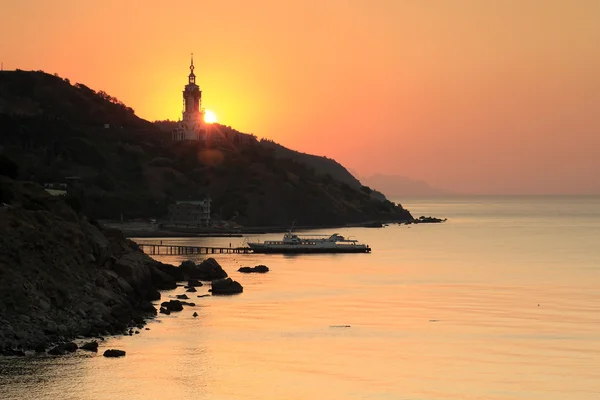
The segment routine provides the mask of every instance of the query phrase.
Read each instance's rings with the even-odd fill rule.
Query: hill
[[[371,189],[354,184],[336,173],[321,174],[301,160],[277,156],[277,149],[258,141],[251,135],[245,135],[223,125],[211,125],[207,142],[172,142],[167,123],[155,125],[136,116],[132,109],[102,91],[97,92],[82,84],[71,85],[67,80],[41,72],[3,71],[0,75],[0,142],[3,154],[18,165],[17,178],[38,183],[63,182],[70,176],[69,202],[90,217],[108,219],[162,217],[166,215],[168,205],[178,200],[201,199],[208,194],[212,198],[215,217],[226,220],[234,218],[239,224],[247,226],[287,226],[294,220],[300,225],[310,226],[339,225],[377,220],[387,221],[412,219],[410,213],[399,205],[373,197]],[[332,160],[324,162],[332,165]]]
[[[329,176],[335,180],[346,184],[355,189],[367,190],[371,189],[370,194],[372,198],[382,201],[386,200],[385,195],[374,189],[374,186],[366,185],[368,189],[363,189],[364,185],[350,172],[342,165],[336,161],[327,157],[323,157],[300,152],[293,150],[287,148],[270,140],[263,139],[260,143],[266,147],[273,149],[275,157],[280,158],[285,158],[290,159],[305,165],[314,170],[317,175],[324,176]]]
[[[334,180],[345,183],[354,188],[360,188],[362,185],[359,180],[354,177],[350,172],[335,160],[324,157],[303,153],[289,149],[281,145],[269,140],[261,140],[261,143],[267,148],[273,149],[275,157],[280,158],[287,158],[306,165],[314,169],[317,174],[322,175],[330,175]]]

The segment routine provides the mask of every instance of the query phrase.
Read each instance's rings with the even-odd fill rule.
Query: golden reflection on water
[[[0,398],[23,399],[34,387],[39,399],[70,398],[76,399],[151,398],[180,399],[495,399],[600,399],[600,268],[600,251],[593,244],[600,233],[600,227],[581,222],[580,230],[573,227],[573,219],[527,224],[516,222],[493,225],[459,219],[443,225],[370,229],[350,229],[339,232],[370,243],[373,254],[288,256],[224,255],[215,256],[232,277],[245,285],[240,296],[193,298],[198,307],[158,318],[141,335],[108,339],[102,348],[125,348],[127,357],[115,360],[79,355],[51,361],[45,357],[34,362],[13,361],[23,368],[17,378],[0,378]],[[235,271],[242,265],[268,264],[270,273],[246,276]],[[225,244],[239,238],[201,239],[204,244]],[[162,239],[196,244],[200,239]],[[162,257],[162,261],[178,263],[184,258]],[[203,295],[209,287],[203,286],[196,295]],[[185,291],[182,287],[164,297]]]

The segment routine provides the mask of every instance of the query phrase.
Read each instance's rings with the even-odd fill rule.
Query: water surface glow
[[[128,351],[124,359],[109,359],[81,352],[65,357],[38,356],[0,359],[0,398],[5,399],[56,399],[173,398],[242,399],[369,399],[600,399],[600,250],[596,240],[600,235],[600,203],[598,198],[479,198],[409,199],[403,203],[416,214],[449,217],[449,222],[441,225],[389,226],[382,229],[355,228],[337,230],[367,243],[373,248],[373,254],[307,255],[215,255],[230,275],[244,285],[244,294],[231,297],[196,298],[197,307],[155,319],[139,336],[108,338],[100,348],[120,348]],[[166,242],[214,245],[237,245],[241,238],[161,239]],[[235,271],[242,265],[268,264],[271,273],[246,276]],[[186,257],[162,256],[160,260],[177,264]],[[167,297],[184,291],[180,289],[162,294]],[[203,286],[196,295],[203,295],[208,288]],[[279,238],[278,233],[260,237]]]

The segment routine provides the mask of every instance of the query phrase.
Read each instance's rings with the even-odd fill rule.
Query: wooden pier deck
[[[200,254],[251,254],[252,250],[248,247],[216,247],[194,246],[173,245],[165,244],[137,243],[137,244],[143,252],[149,255],[177,255]]]

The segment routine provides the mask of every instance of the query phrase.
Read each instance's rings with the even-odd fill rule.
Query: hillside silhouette
[[[408,211],[378,196],[369,187],[364,187],[342,166],[330,159],[307,155],[296,157],[294,152],[218,124],[211,125],[207,142],[172,142],[169,127],[172,122],[162,121],[155,124],[137,117],[132,109],[108,94],[46,73],[18,71],[0,71],[0,144],[4,158],[17,164],[17,178],[38,183],[61,182],[70,177],[69,202],[90,217],[105,219],[166,217],[168,205],[180,200],[199,200],[208,195],[212,198],[213,211],[217,219],[232,220],[244,226],[288,226],[294,219],[298,225],[317,226],[358,223],[376,220],[385,221],[413,219]]]

